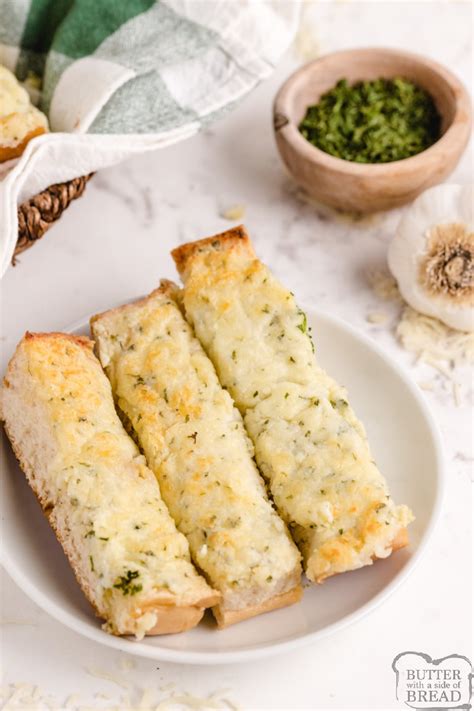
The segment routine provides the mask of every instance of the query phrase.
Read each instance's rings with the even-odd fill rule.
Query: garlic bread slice
[[[300,556],[290,537],[286,527],[268,500],[264,484],[253,459],[253,447],[246,434],[241,416],[228,393],[221,387],[213,367],[183,316],[177,302],[174,284],[163,283],[162,287],[141,300],[92,318],[91,327],[100,360],[111,382],[118,409],[137,438],[150,466],[158,478],[163,497],[179,529],[188,539],[193,560],[212,586],[221,593],[221,599],[213,609],[218,623],[221,627],[296,601],[300,598]]]
[[[406,525],[414,518],[407,506],[396,506],[390,495],[387,484],[372,458],[364,429],[349,404],[346,391],[318,366],[305,315],[297,305],[293,296],[257,258],[244,228],[240,227],[223,234],[179,247],[172,253],[185,285],[182,296],[185,315],[215,366],[221,383],[233,397],[244,418],[246,427],[255,447],[256,461],[268,484],[278,511],[287,524],[303,555],[305,572],[310,580],[320,582],[329,576],[370,564],[374,559],[387,557],[393,550],[407,543]]]
[[[198,624],[205,607],[215,603],[219,596],[210,588],[191,563],[186,539],[177,529],[162,500],[156,479],[132,440],[125,431],[116,413],[109,382],[93,352],[90,339],[58,333],[28,334],[19,344],[9,364],[0,395],[1,417],[19,462],[66,554],[82,589],[99,617],[105,620],[105,629],[114,634],[133,634],[140,638],[147,634],[161,634],[182,631]]]

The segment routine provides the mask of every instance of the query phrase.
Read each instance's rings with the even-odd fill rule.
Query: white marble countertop
[[[59,223],[7,273],[2,285],[2,358],[4,364],[24,330],[58,330],[86,315],[152,289],[160,277],[175,277],[168,251],[179,243],[227,229],[231,223],[219,216],[221,211],[237,203],[246,207],[245,221],[260,255],[297,295],[300,301],[339,316],[376,340],[419,381],[429,376],[396,342],[393,332],[396,308],[381,302],[371,289],[366,273],[372,268],[384,268],[387,247],[400,213],[392,213],[358,224],[328,216],[320,210],[300,201],[278,158],[271,130],[271,101],[278,87],[300,60],[290,53],[269,81],[263,84],[230,115],[189,141],[102,172],[92,180],[83,198],[71,206]],[[453,653],[471,655],[469,615],[471,603],[469,549],[472,515],[469,505],[472,454],[470,450],[472,401],[468,376],[464,372],[460,407],[455,405],[450,391],[439,384],[425,396],[442,430],[449,461],[447,494],[441,521],[421,562],[403,586],[382,607],[351,627],[300,650],[251,664],[205,667],[181,666],[135,658],[131,670],[125,655],[89,641],[68,630],[37,608],[3,572],[1,630],[3,683],[26,682],[39,685],[43,692],[55,696],[57,709],[71,693],[80,693],[80,703],[106,708],[124,692],[113,682],[92,677],[85,669],[94,667],[122,677],[137,687],[159,687],[170,683],[201,696],[228,687],[227,697],[244,709],[398,709],[392,661],[397,652],[412,649],[438,657]],[[307,21],[313,25],[321,53],[344,47],[371,45],[399,46],[425,53],[448,65],[468,86],[471,80],[470,2],[318,2],[307,11]],[[472,151],[463,158],[451,180],[472,183]],[[391,317],[384,325],[369,324],[366,314],[375,310],[388,311]],[[97,692],[105,693],[111,700],[92,700]]]

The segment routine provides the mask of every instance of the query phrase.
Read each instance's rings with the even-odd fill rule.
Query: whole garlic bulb
[[[437,318],[452,328],[467,331],[474,331],[474,185],[445,184],[431,188],[418,197],[400,221],[396,234],[389,248],[388,261],[391,272],[396,279],[403,298],[417,311]]]

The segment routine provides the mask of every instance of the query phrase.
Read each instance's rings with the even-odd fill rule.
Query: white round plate
[[[423,552],[440,510],[443,486],[443,459],[440,438],[435,424],[420,393],[408,376],[371,341],[343,322],[308,309],[308,320],[313,329],[319,362],[330,374],[347,387],[354,408],[366,426],[375,458],[387,479],[396,502],[409,504],[417,518],[410,526],[410,546],[371,566],[327,580],[323,585],[307,587],[301,603],[244,622],[223,631],[216,630],[209,612],[199,626],[183,634],[145,638],[140,642],[127,638],[114,637],[105,633],[79,588],[60,547],[8,446],[4,447],[2,514],[3,563],[12,578],[26,594],[48,613],[72,629],[98,642],[139,656],[184,663],[223,663],[245,661],[274,654],[318,639],[359,619],[384,601],[408,575]],[[87,319],[70,330],[79,333],[88,333]]]

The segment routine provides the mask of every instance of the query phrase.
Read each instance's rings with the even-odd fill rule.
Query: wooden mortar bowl
[[[469,95],[459,80],[447,69],[430,59],[400,50],[377,48],[363,48],[336,52],[322,57],[303,66],[288,78],[275,97],[273,113],[275,136],[280,155],[293,178],[312,197],[339,210],[362,213],[369,213],[393,208],[413,200],[424,190],[444,180],[455,168],[468,141],[471,129],[471,108]],[[393,78],[398,76],[407,78],[426,90],[431,95],[442,118],[441,137],[429,148],[410,158],[383,164],[361,164],[334,157],[315,147],[305,139],[298,129],[308,106],[317,103],[319,97],[333,87],[343,77],[350,83],[381,78]]]

